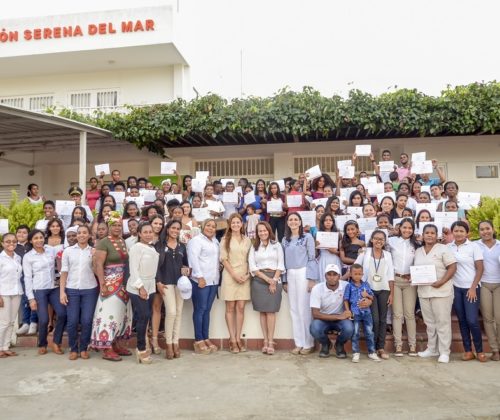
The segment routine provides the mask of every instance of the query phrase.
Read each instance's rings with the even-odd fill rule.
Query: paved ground
[[[38,356],[35,349],[18,349],[20,356],[0,360],[0,419],[120,419],[160,419],[171,418],[194,419],[258,419],[407,418],[441,419],[446,418],[500,418],[500,362],[460,362],[456,354],[449,365],[438,365],[435,360],[422,360],[407,357],[376,363],[363,358],[358,365],[333,358],[322,360],[315,355],[299,357],[280,352],[271,357],[256,352],[234,355],[224,351],[208,356],[200,356],[184,351],[180,359],[169,361],[157,356],[153,365],[138,365],[132,357],[118,363],[103,361],[94,353],[91,360],[71,362],[65,356]]]

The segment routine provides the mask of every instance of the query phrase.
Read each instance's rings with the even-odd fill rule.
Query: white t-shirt
[[[330,315],[331,314],[341,314],[344,310],[344,292],[348,284],[349,283],[340,279],[338,288],[334,291],[328,288],[326,282],[323,282],[315,285],[311,291],[310,302],[310,307],[319,309],[321,313]]]
[[[466,239],[466,242],[458,246],[453,242],[447,245],[457,260],[457,269],[455,274],[452,279],[454,286],[461,288],[470,288],[474,280],[474,277],[476,273],[475,265],[475,261],[483,260],[483,254],[480,247],[476,244]]]
[[[496,284],[500,283],[500,241],[496,240],[495,244],[491,249],[487,246],[480,240],[473,242],[480,247],[483,253],[483,257],[484,271],[481,280],[482,283],[492,283]]]

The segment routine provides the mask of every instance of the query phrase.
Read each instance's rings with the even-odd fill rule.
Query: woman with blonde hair
[[[220,244],[220,259],[224,269],[222,276],[221,297],[225,301],[226,305],[225,317],[230,337],[229,349],[233,353],[245,352],[246,348],[241,342],[241,335],[244,318],[244,313],[246,302],[250,300],[250,278],[248,266],[248,255],[251,245],[250,239],[244,235],[244,229],[243,218],[237,213],[232,213],[228,219],[228,226]]]

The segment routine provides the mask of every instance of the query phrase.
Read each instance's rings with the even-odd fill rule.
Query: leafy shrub
[[[0,218],[7,219],[9,220],[9,231],[14,233],[19,226],[24,224],[29,226],[31,230],[35,226],[36,222],[44,217],[43,208],[43,204],[32,204],[27,198],[20,201],[17,192],[12,190],[11,200],[8,206],[0,205]]]
[[[488,220],[492,222],[497,233],[500,234],[500,198],[485,197],[481,197],[481,206],[474,208],[467,212],[467,218],[470,224],[470,239],[479,239],[479,235],[478,226],[481,221]]]

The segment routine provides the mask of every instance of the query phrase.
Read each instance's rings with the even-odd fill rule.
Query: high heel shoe
[[[174,358],[180,358],[181,354],[178,342],[177,344],[173,344]]]
[[[230,340],[229,345],[229,351],[234,354],[236,354],[240,352],[239,346],[238,345],[236,341],[232,342]]]
[[[241,341],[242,340],[237,340],[237,342],[236,342],[239,349],[239,352],[247,352],[247,348],[246,347]]]
[[[210,349],[207,346],[205,342],[206,341],[201,340],[201,341],[194,342],[193,347],[194,345],[194,350],[196,354],[200,354],[207,355],[211,353]]]
[[[157,354],[155,355],[161,354],[161,349],[158,343],[158,338],[156,337],[152,337],[151,340],[151,346],[154,354]]]
[[[206,345],[212,353],[216,352],[218,351],[218,347],[214,344],[208,339],[204,340],[204,341]]]
[[[261,352],[264,354],[267,354],[268,348],[268,341],[264,340],[262,350],[261,348]]]
[[[166,352],[165,357],[166,359],[171,360],[174,358],[174,354],[173,345],[171,344],[166,344]]]
[[[267,354],[270,355],[274,355],[275,351],[274,346],[276,343],[273,341],[269,341],[269,343],[267,349]]]
[[[147,351],[139,351],[137,348],[136,350],[136,354],[137,362],[140,364],[150,364],[154,361],[153,360]]]

